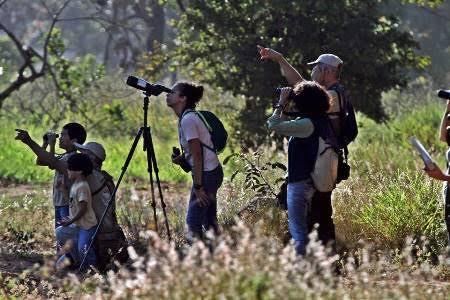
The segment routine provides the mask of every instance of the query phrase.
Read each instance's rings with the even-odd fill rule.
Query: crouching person
[[[97,269],[102,272],[114,267],[114,260],[124,264],[128,260],[127,243],[125,236],[117,220],[116,211],[115,195],[113,195],[115,186],[112,176],[102,169],[102,165],[106,158],[106,152],[104,148],[100,143],[94,142],[89,142],[83,145],[74,142],[75,148],[89,157],[93,165],[93,170],[91,175],[87,178],[91,188],[92,199],[92,206],[98,221],[100,222],[98,231],[95,238],[94,248],[97,255]],[[101,218],[105,212],[104,219]]]
[[[273,114],[267,121],[269,129],[274,131],[279,134],[289,137],[288,152],[288,176],[287,199],[289,230],[294,241],[297,254],[304,255],[308,241],[308,214],[312,198],[316,190],[315,189],[310,175],[313,170],[319,145],[319,137],[325,138],[330,127],[326,112],[329,108],[329,97],[325,90],[317,83],[310,81],[303,81],[297,84],[293,90],[294,94],[292,100],[300,116],[294,120],[284,119],[282,115],[283,110],[288,103],[292,90],[291,88],[283,88],[280,94],[279,102]]]
[[[83,269],[96,266],[97,258],[93,248],[88,249],[97,226],[98,221],[92,206],[92,197],[90,187],[85,177],[92,173],[93,167],[92,163],[88,156],[83,154],[74,154],[67,160],[67,171],[69,179],[73,182],[70,190],[69,207],[69,216],[60,221],[60,225],[56,230],[57,243],[62,247],[63,251],[67,251],[58,260],[57,267],[66,264],[68,260],[79,266],[83,260],[84,256],[86,256]],[[69,246],[65,247],[68,242]]]

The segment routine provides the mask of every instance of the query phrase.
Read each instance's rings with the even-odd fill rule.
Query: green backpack
[[[213,112],[207,111],[188,110],[184,112],[182,117],[187,114],[191,112],[196,113],[197,115],[202,121],[208,130],[211,136],[212,143],[214,148],[209,147],[209,146],[202,143],[202,147],[203,146],[216,153],[220,153],[224,150],[228,138],[228,134],[223,124],[220,120]]]

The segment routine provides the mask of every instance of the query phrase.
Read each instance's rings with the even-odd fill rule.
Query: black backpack
[[[214,148],[212,148],[202,143],[202,147],[203,146],[212,151],[216,153],[221,153],[224,149],[226,145],[228,137],[228,134],[223,124],[220,120],[213,112],[207,111],[188,110],[183,113],[182,118],[187,114],[192,112],[196,114],[202,121],[209,132],[211,136],[211,140]]]
[[[348,164],[348,150],[347,146],[356,138],[358,133],[358,129],[356,120],[355,113],[353,106],[346,96],[343,88],[340,84],[336,84],[329,88],[337,93],[339,104],[339,113],[337,113],[339,120],[340,130],[339,134],[335,132],[335,138],[336,138],[339,150],[338,161],[338,166],[337,183],[348,178],[350,174],[350,167]]]
[[[338,96],[339,106],[339,111],[338,115],[340,123],[340,133],[336,135],[337,141],[340,149],[344,149],[357,137],[358,131],[355,113],[352,103],[348,100],[345,94],[343,87],[337,84],[329,88],[336,92]]]

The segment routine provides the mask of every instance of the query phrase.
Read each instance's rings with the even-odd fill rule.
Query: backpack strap
[[[344,127],[344,121],[345,113],[343,110],[343,101],[344,101],[341,96],[341,93],[337,90],[335,91],[337,92],[339,99],[340,115],[341,127],[341,131]],[[348,149],[347,145],[344,145],[343,150],[344,150],[344,154],[345,162],[347,162],[348,156]]]
[[[196,114],[200,119],[203,123],[204,125],[207,129],[211,136],[212,130],[212,128],[201,113],[198,111],[191,109],[189,109],[184,111],[180,119],[179,125],[181,129],[181,121],[184,116],[188,113],[192,112]],[[217,150],[205,144],[200,140],[200,144],[204,147],[217,154]]]
[[[106,181],[104,182],[103,183],[100,188],[95,191],[91,193],[92,197],[93,197],[98,194],[101,190],[106,187]]]
[[[339,105],[339,112],[337,113],[332,113],[339,116],[341,130],[341,132],[344,127],[344,121],[345,113],[343,110],[343,100],[342,96],[340,92],[337,88],[332,88],[332,90],[333,90],[337,93]],[[347,161],[348,154],[348,150],[347,145],[344,145],[343,149],[345,161]],[[334,130],[332,126],[333,131],[334,133]],[[336,134],[335,132],[335,135],[337,138]]]

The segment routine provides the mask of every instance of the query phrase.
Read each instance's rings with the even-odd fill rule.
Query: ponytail
[[[184,82],[178,82],[177,85],[179,89],[180,93],[181,96],[185,96],[186,98],[186,108],[191,109],[195,109],[196,105],[201,99],[203,95],[204,90],[203,86],[199,85],[196,85],[192,83]]]

